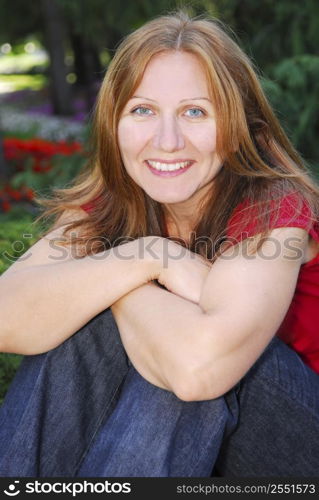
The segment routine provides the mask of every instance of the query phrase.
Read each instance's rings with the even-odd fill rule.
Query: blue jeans
[[[109,477],[158,476],[203,477],[212,475],[245,477],[262,476],[318,476],[319,469],[319,376],[306,366],[294,352],[277,339],[273,340],[259,359],[237,386],[223,397],[203,402],[181,402],[174,394],[156,387],[144,380],[129,363],[119,337],[118,329],[109,308],[92,320],[63,344],[45,354],[25,357],[11,386],[0,410],[0,476],[59,477]]]

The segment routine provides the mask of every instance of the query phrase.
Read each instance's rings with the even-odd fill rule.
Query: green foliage
[[[17,42],[21,40],[31,33],[39,35],[41,38],[42,32],[41,6],[38,1],[30,2],[25,2],[25,0],[0,0],[0,44],[7,42],[12,43],[12,41]]]
[[[16,129],[15,130],[14,132],[8,131],[4,131],[3,134],[3,138],[9,137],[13,137],[16,139],[23,139],[25,140],[40,136],[39,132],[40,126],[31,122],[29,127],[25,130],[20,131]]]
[[[217,17],[221,19],[232,28],[238,37],[236,40],[250,57],[263,75],[263,85],[270,100],[279,118],[292,142],[317,173],[319,169],[319,156],[317,144],[317,139],[319,130],[318,103],[319,61],[318,53],[319,37],[319,2],[315,0],[305,0],[302,4],[288,0],[263,0],[259,2],[252,0],[208,0],[209,4],[214,5]]]
[[[284,59],[279,63],[274,65],[270,73],[272,80],[268,87],[269,96],[272,103],[287,131],[290,138],[297,149],[303,152],[307,160],[314,159],[318,156],[317,140],[319,129],[318,99],[319,91],[319,57],[312,55],[301,55]]]
[[[283,59],[303,54],[317,54],[319,39],[319,4],[317,0],[305,0],[302,4],[288,0],[264,0],[257,2],[253,0],[215,0],[210,2],[216,6],[220,18],[232,27],[239,37],[246,50],[265,72]]]
[[[184,2],[172,0],[157,0],[156,2],[149,0],[136,0],[132,1],[122,0],[108,0],[107,7],[104,0],[57,0],[72,32],[83,35],[83,37],[89,42],[101,50],[106,48],[112,53],[115,48],[122,38],[151,18],[164,12],[176,9],[179,4]]]

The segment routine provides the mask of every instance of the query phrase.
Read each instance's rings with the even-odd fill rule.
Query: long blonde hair
[[[95,200],[89,217],[78,220],[65,228],[65,236],[75,229],[81,228],[81,243],[94,239],[95,244],[86,250],[87,254],[100,251],[105,248],[105,237],[112,244],[121,237],[136,238],[148,235],[166,236],[163,207],[144,192],[127,173],[122,161],[117,140],[117,128],[122,110],[140,83],[147,65],[152,57],[164,51],[186,51],[197,56],[204,68],[217,117],[217,153],[223,160],[223,167],[214,181],[214,192],[202,206],[193,232],[197,241],[202,237],[211,242],[223,240],[230,217],[236,207],[245,200],[249,200],[249,207],[254,207],[253,212],[248,210],[245,222],[251,216],[260,233],[265,235],[269,232],[271,216],[283,197],[288,193],[297,192],[301,201],[295,210],[300,210],[304,199],[309,206],[315,219],[319,214],[318,189],[303,165],[301,158],[290,143],[268,103],[251,63],[248,58],[216,19],[190,18],[184,11],[156,18],[135,31],[123,40],[109,66],[98,96],[94,114],[93,143],[92,154],[88,165],[78,176],[71,187],[54,190],[51,198],[36,200],[47,209],[40,218],[59,215],[66,210]],[[205,242],[205,257],[212,259],[218,249],[212,243],[208,249]],[[195,249],[194,236],[189,245],[189,249]],[[202,253],[201,246],[196,244],[196,251]]]

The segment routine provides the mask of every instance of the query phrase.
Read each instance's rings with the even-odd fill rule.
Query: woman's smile
[[[152,173],[156,175],[167,177],[171,177],[183,174],[195,163],[193,160],[183,160],[179,159],[177,160],[172,160],[168,161],[160,160],[145,160],[146,165],[147,165]]]

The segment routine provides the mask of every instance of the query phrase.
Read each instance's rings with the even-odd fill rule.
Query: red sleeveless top
[[[277,333],[282,340],[297,352],[306,364],[319,374],[319,252],[313,259],[301,266],[294,295],[287,313]],[[319,223],[312,221],[310,211],[305,202],[301,210],[296,211],[296,203],[297,199],[295,193],[285,197],[281,202],[279,211],[271,222],[271,229],[282,227],[298,227],[306,230],[315,241],[319,242]],[[241,211],[247,207],[247,203],[242,203],[237,207],[229,221],[227,235],[232,238],[235,234],[234,228],[241,226],[241,234],[234,237],[239,241],[256,234],[255,224],[245,225],[242,220],[247,219],[247,211]],[[80,206],[85,212],[90,212],[94,206],[94,201]]]

